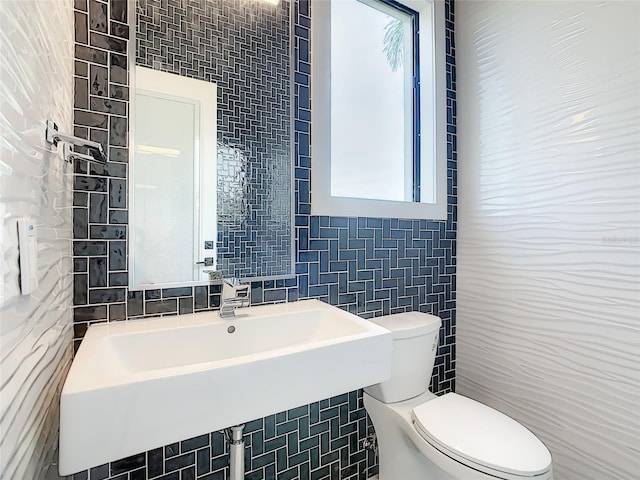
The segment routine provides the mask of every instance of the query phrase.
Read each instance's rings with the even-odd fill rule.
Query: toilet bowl
[[[392,332],[393,342],[392,372],[390,380],[364,389],[364,405],[371,418],[377,435],[379,451],[379,480],[432,480],[458,479],[549,480],[553,479],[551,455],[542,442],[531,432],[516,421],[492,408],[456,393],[435,396],[428,389],[435,358],[441,321],[438,317],[417,312],[408,312],[372,319]]]

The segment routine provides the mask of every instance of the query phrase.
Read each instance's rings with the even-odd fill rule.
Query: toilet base
[[[377,436],[379,460],[379,480],[451,480],[456,479],[436,464],[429,461],[419,448],[419,442],[424,442],[413,428],[410,412],[413,406],[436,397],[429,392],[408,401],[385,404],[364,392],[364,405],[373,423]],[[413,435],[419,437],[413,439]]]
[[[496,476],[486,474],[465,465],[447,456],[432,446],[418,434],[412,423],[411,412],[414,407],[433,399],[436,395],[426,392],[420,396],[401,402],[385,404],[364,392],[364,405],[372,421],[376,431],[379,449],[379,480],[496,480]],[[525,477],[505,473],[501,478],[505,480],[523,480]],[[552,472],[547,475],[526,478],[530,480],[552,480]]]

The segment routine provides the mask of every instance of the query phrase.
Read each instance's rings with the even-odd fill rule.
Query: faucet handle
[[[204,273],[208,274],[209,278],[209,281],[213,284],[220,285],[224,283],[224,278],[223,280],[222,272],[218,270],[203,270],[203,274]]]

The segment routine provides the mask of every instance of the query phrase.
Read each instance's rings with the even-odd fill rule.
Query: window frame
[[[420,178],[414,180],[414,188],[419,184],[420,191],[414,194],[414,198],[420,198],[420,202],[377,200],[331,196],[331,94],[330,49],[331,9],[329,1],[313,0],[311,6],[311,63],[312,127],[311,138],[312,190],[311,215],[318,215],[424,219],[444,220],[447,216],[447,156],[446,75],[444,2],[437,0],[406,0],[399,2],[383,0],[376,0],[387,5],[406,7],[417,12],[419,20],[418,31],[419,105],[414,105],[414,115],[418,114],[414,144],[419,146],[420,165],[416,168]],[[364,4],[370,4],[371,0],[364,0]]]

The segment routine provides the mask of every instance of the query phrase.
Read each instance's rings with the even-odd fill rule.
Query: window
[[[312,214],[441,219],[446,218],[446,108],[443,7],[442,2],[377,0],[330,0],[312,3],[312,169]]]

